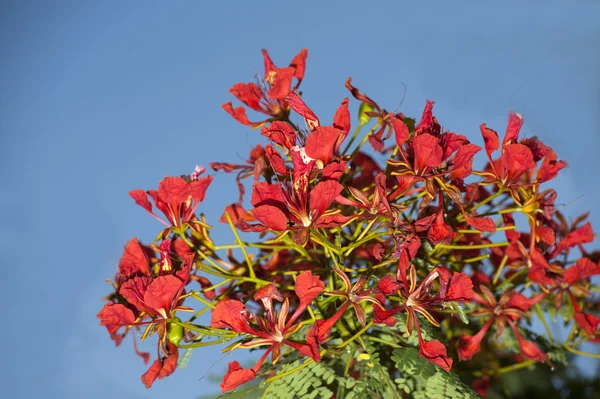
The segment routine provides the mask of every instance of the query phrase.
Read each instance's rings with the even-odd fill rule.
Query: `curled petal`
[[[293,110],[301,116],[303,117],[307,125],[311,131],[320,126],[320,122],[318,118],[314,113],[305,103],[295,92],[288,93],[287,99],[288,103]]]
[[[268,91],[268,96],[273,99],[280,100],[284,100],[289,93],[290,93],[292,80],[295,73],[295,68],[276,68],[275,69],[270,76],[270,79],[274,79],[273,85]]]
[[[255,372],[251,369],[246,369],[242,368],[238,361],[234,361],[228,363],[228,371],[224,377],[223,381],[220,385],[223,392],[227,392],[234,389],[243,384],[255,378]]]
[[[379,282],[378,287],[379,291],[380,291],[386,295],[392,295],[396,293],[399,289],[399,285],[396,279],[393,275],[389,274],[382,277]]]
[[[395,138],[397,146],[400,147],[405,143],[408,138],[410,134],[409,130],[405,123],[399,118],[394,115],[391,115],[390,118],[395,135]]]
[[[452,367],[453,362],[452,358],[447,356],[446,348],[440,341],[436,340],[426,342],[424,341],[420,341],[419,355],[432,363],[436,364],[446,371],[449,372]]]
[[[569,285],[579,281],[585,280],[593,275],[597,275],[600,274],[600,264],[597,264],[587,258],[581,258],[577,260],[575,265],[568,268],[565,272],[563,276],[565,280]]]
[[[496,232],[496,227],[495,222],[489,217],[474,217],[470,216],[465,213],[464,215],[467,223],[472,227],[483,232]]]
[[[576,322],[585,333],[589,336],[594,336],[600,324],[600,318],[596,316],[582,312],[577,312],[573,315]]]
[[[474,355],[480,351],[480,344],[482,339],[489,328],[493,322],[493,318],[488,320],[481,330],[474,336],[464,335],[460,337],[460,342],[458,350],[459,360],[462,361],[470,360]]]
[[[121,304],[116,304],[112,302],[106,303],[97,316],[100,320],[100,325],[105,326],[110,334],[115,333],[120,327],[134,324],[135,320],[133,312],[125,306]]]
[[[298,275],[295,285],[295,290],[296,294],[300,300],[300,307],[306,308],[320,293],[324,290],[325,286],[324,282],[320,280],[319,276],[313,276],[311,271],[305,271]]]
[[[249,333],[254,333],[248,324],[248,315],[244,304],[236,300],[226,300],[218,303],[212,311],[211,327],[224,329],[228,328],[236,332],[240,333],[244,332]]]
[[[303,79],[305,72],[306,59],[308,54],[308,49],[302,49],[292,60],[289,66],[294,68],[294,76],[298,81],[296,87],[300,85],[300,83]]]
[[[522,115],[514,111],[509,113],[509,117],[506,131],[504,139],[503,144],[513,143],[517,141],[520,129],[523,123],[524,119]]]
[[[491,161],[491,154],[498,149],[500,144],[497,132],[491,129],[487,128],[486,124],[479,125],[484,140],[486,153],[488,154],[488,157]]]
[[[336,129],[342,130],[342,136],[338,142],[336,149],[337,150],[348,134],[351,128],[350,114],[348,109],[349,99],[345,98],[342,102],[340,106],[337,110],[334,116],[333,125]]]
[[[312,216],[315,219],[322,215],[334,200],[341,192],[343,190],[343,186],[338,182],[334,180],[321,181],[311,190],[309,200],[310,209],[314,212]]]
[[[307,136],[305,148],[306,155],[313,159],[321,161],[324,166],[328,164],[333,157],[336,145],[341,136],[341,131],[332,126],[318,126]]]
[[[275,231],[285,231],[287,228],[288,220],[285,214],[278,208],[274,206],[270,205],[261,205],[252,211],[253,216],[264,225]]]

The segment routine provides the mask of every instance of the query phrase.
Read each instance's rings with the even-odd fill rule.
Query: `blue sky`
[[[313,2],[193,2],[95,2],[5,2],[0,17],[0,173],[0,249],[5,272],[1,292],[5,317],[0,334],[4,346],[3,389],[7,397],[90,398],[190,398],[218,389],[218,385],[199,379],[219,356],[217,349],[195,352],[187,368],[145,390],[138,377],[146,370],[127,342],[116,349],[95,317],[110,287],[103,281],[113,275],[125,242],[134,236],[148,242],[162,226],[131,201],[126,192],[135,188],[153,189],[162,177],[191,172],[196,164],[245,159],[250,146],[260,141],[258,133],[235,123],[219,106],[232,98],[227,91],[233,83],[251,80],[255,72],[262,72],[261,48],[267,48],[278,65],[285,65],[303,46],[309,49],[306,78],[302,85],[306,99],[321,118],[328,121],[347,92],[342,83],[351,75],[354,84],[388,109],[394,109],[402,97],[404,83],[408,88],[401,110],[408,115],[419,116],[426,99],[436,100],[435,113],[444,126],[480,143],[478,125],[484,122],[502,132],[510,109],[525,114],[524,135],[537,135],[571,165],[552,185],[559,190],[559,204],[583,197],[563,208],[571,216],[592,208],[592,226],[600,228],[598,161],[600,146],[600,54],[600,28],[597,23],[600,3],[590,1],[548,2],[405,2]],[[201,210],[215,223],[223,204],[237,197],[231,179],[218,175]],[[214,239],[231,242],[232,237],[219,226]],[[213,370],[220,373],[227,362],[222,361]]]

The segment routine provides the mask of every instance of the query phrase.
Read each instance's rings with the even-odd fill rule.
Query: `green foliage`
[[[262,395],[263,398],[284,399],[294,399],[298,397],[310,399],[323,398],[323,399],[332,397],[333,393],[328,387],[336,380],[335,372],[323,365],[311,362],[309,365],[292,374],[277,379],[268,385]],[[295,361],[281,371],[283,373],[300,365],[300,361]]]
[[[418,355],[418,350],[414,348],[400,348],[393,351],[392,358],[401,376],[395,380],[398,388],[415,398],[441,399],[446,398],[461,399],[480,398],[470,387],[463,383],[457,375],[453,373],[447,373]]]

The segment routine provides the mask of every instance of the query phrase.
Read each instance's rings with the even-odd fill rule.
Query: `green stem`
[[[533,360],[526,360],[524,362],[504,367],[498,369],[491,373],[490,372],[486,373],[479,371],[474,372],[473,375],[477,377],[483,376],[484,374],[491,375],[498,375],[507,373],[513,371],[528,367],[534,364],[536,362]]]
[[[365,332],[373,325],[373,321],[371,321],[360,330],[353,336],[341,344],[336,346],[336,348],[342,348],[346,346],[358,338]]]
[[[496,285],[502,271],[506,264],[508,259],[508,255],[504,255],[498,268],[494,276],[493,281],[493,285]]]
[[[553,343],[555,342],[550,329],[546,321],[539,303],[536,303],[535,306],[537,314],[540,320],[541,320],[548,335],[549,340]]]
[[[226,218],[231,230],[232,231],[239,246],[243,254],[248,267],[249,274],[251,278],[257,278],[251,261],[246,250],[245,246],[242,241],[238,233],[236,228],[234,226],[230,216],[228,212],[225,213]]]
[[[438,244],[438,248],[444,249],[465,250],[484,249],[498,247],[508,246],[511,245],[507,242],[500,242],[498,243],[481,244],[475,245],[454,245]]]
[[[394,343],[390,341],[385,340],[378,337],[374,337],[373,336],[369,337],[369,340],[377,342],[382,343],[391,347],[396,348],[402,348],[402,346]]]
[[[600,359],[600,354],[596,354],[587,352],[580,351],[571,347],[567,345],[565,345],[564,348],[573,353],[582,356],[589,357],[593,358]]]
[[[526,269],[524,268],[516,272],[509,277],[501,283],[499,285],[497,288],[499,289],[503,287],[511,282],[519,276],[524,273]]]

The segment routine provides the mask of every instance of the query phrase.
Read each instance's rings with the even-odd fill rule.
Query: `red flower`
[[[241,344],[241,348],[249,348],[261,346],[270,346],[252,370],[241,369],[238,364],[230,364],[230,369],[222,385],[223,392],[233,389],[243,383],[252,379],[266,358],[268,354],[272,354],[273,363],[277,362],[280,356],[281,346],[285,344],[299,351],[304,346],[289,339],[291,335],[298,331],[300,324],[293,324],[309,305],[323,290],[325,286],[318,276],[313,276],[310,271],[304,271],[297,277],[295,287],[296,294],[299,299],[299,304],[294,313],[288,319],[288,314],[290,306],[288,297],[284,300],[274,284],[266,286],[255,293],[254,300],[262,302],[265,312],[264,318],[247,311],[245,306],[242,302],[235,300],[226,300],[218,303],[212,314],[211,327],[216,328],[228,328],[236,332],[251,335],[252,339]],[[272,300],[283,301],[279,314],[276,314]]]
[[[260,113],[267,115],[267,119],[259,122],[249,122],[244,106],[234,108],[231,102],[223,104],[223,108],[239,122],[245,125],[256,127],[260,126],[269,121],[276,120],[286,120],[289,114],[289,105],[286,99],[289,93],[297,90],[304,76],[306,58],[309,50],[303,49],[297,54],[287,68],[276,68],[265,49],[262,50],[265,67],[264,78],[257,83],[237,83],[229,90],[235,97],[249,108]],[[295,77],[296,85],[292,88],[292,82]]]
[[[518,199],[518,193],[512,189],[532,184],[537,185],[555,177],[560,170],[566,166],[566,162],[558,160],[553,150],[534,138],[517,142],[520,129],[523,123],[523,116],[512,111],[509,115],[508,124],[501,148],[501,157],[495,160],[492,159],[492,155],[500,146],[498,135],[494,130],[488,128],[485,123],[479,127],[485,142],[485,147],[489,162],[489,169],[481,175],[487,177],[486,183],[496,183],[503,187],[509,188]],[[535,180],[531,182],[519,183],[520,177],[535,168],[538,161],[544,158]]]
[[[368,140],[373,149],[378,152],[382,151],[384,147],[384,140],[390,137],[392,133],[392,126],[394,118],[401,121],[404,119],[404,115],[400,113],[395,115],[379,107],[377,103],[361,92],[351,84],[353,78],[348,78],[344,86],[351,92],[352,96],[363,103],[368,105],[371,111],[365,112],[366,116],[370,118],[377,118],[379,126],[377,131],[369,136]],[[384,138],[384,133],[388,132]]]
[[[540,361],[545,361],[546,357],[535,344],[522,338],[514,322],[526,314],[524,313],[547,294],[543,293],[532,298],[528,298],[521,294],[516,292],[505,292],[498,302],[492,293],[486,286],[480,286],[482,295],[475,293],[472,298],[483,308],[479,308],[471,314],[475,316],[486,315],[490,317],[479,332],[474,336],[465,335],[461,337],[458,350],[459,358],[462,361],[471,359],[480,349],[480,343],[488,329],[495,320],[496,324],[496,336],[498,337],[504,332],[505,322],[508,322],[519,342],[523,355],[533,360]]]
[[[375,322],[392,326],[396,323],[392,316],[402,311],[406,311],[407,317],[406,326],[408,335],[412,334],[413,328],[416,326],[420,347],[419,355],[448,371],[452,366],[452,359],[447,356],[445,347],[438,341],[425,342],[422,337],[418,320],[417,313],[422,315],[432,324],[439,328],[439,324],[428,311],[440,309],[444,303],[453,301],[462,302],[470,300],[473,295],[472,284],[468,276],[463,273],[452,272],[439,267],[431,271],[417,288],[417,276],[415,267],[411,264],[409,275],[406,274],[406,269],[400,266],[396,278],[391,275],[386,275],[380,280],[378,288],[385,295],[396,294],[405,300],[404,304],[390,310],[377,306],[373,307]],[[439,291],[436,295],[430,293],[431,284],[439,277],[440,284]]]
[[[259,183],[254,186],[252,203],[255,207],[252,211],[253,217],[261,223],[250,225],[242,221],[238,222],[237,226],[243,231],[264,231],[270,229],[276,231],[292,230],[297,231],[296,241],[303,245],[307,244],[309,231],[311,227],[321,228],[342,225],[353,217],[345,217],[336,212],[326,212],[331,203],[340,193],[343,188],[341,184],[333,180],[322,181],[318,183],[309,191],[306,185],[306,179],[301,179],[293,185],[286,182],[278,184]]]
[[[375,185],[373,191],[372,199],[369,199],[369,196],[360,190],[350,186],[347,187],[354,200],[348,199],[340,195],[336,197],[335,201],[341,204],[365,210],[366,212],[360,215],[362,219],[371,219],[380,216],[385,216],[390,219],[393,217],[392,210],[387,197],[386,177],[383,173],[379,173],[375,178]]]
[[[183,224],[191,222],[199,223],[196,219],[194,213],[199,203],[204,200],[206,191],[213,179],[210,175],[206,177],[189,181],[180,177],[168,177],[160,181],[158,191],[150,189],[147,193],[142,190],[133,190],[129,192],[130,196],[134,199],[136,203],[144,208],[157,219],[168,227],[163,233],[164,238],[169,231],[171,226],[181,228]],[[152,199],[156,207],[164,214],[168,221],[168,223],[155,214],[152,210],[152,204],[148,201],[148,196]]]

